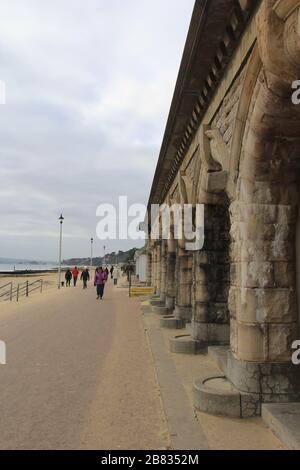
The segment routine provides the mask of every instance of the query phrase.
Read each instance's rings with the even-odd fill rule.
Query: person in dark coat
[[[66,272],[65,276],[66,284],[67,287],[70,287],[72,278],[72,274],[69,268]]]
[[[87,284],[90,278],[89,271],[86,267],[85,267],[81,274],[81,277],[80,278],[83,282],[83,289],[87,289]]]
[[[111,276],[111,279],[113,279],[114,267],[115,266],[111,266],[110,272]]]

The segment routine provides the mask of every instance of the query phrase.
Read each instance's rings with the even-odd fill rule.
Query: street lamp
[[[60,234],[59,251],[59,268],[58,285],[58,289],[62,288],[61,287],[61,265],[62,259],[61,261],[62,253],[62,230],[64,218],[61,213],[60,219],[59,217],[60,225]]]
[[[104,251],[104,265],[105,267],[106,256],[105,252],[106,248],[105,246],[103,247]]]
[[[91,270],[92,272],[93,262],[93,244],[94,240],[95,239],[91,238]]]

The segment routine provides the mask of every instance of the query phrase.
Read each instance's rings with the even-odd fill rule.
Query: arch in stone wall
[[[248,109],[247,118],[241,115],[241,122],[237,122],[237,128],[231,163],[231,167],[238,171],[236,185],[231,193],[232,202],[230,207],[232,248],[231,286],[229,302],[231,319],[231,349],[228,362],[228,377],[239,390],[256,395],[262,401],[300,399],[300,371],[291,364],[292,344],[298,335],[298,316],[297,311],[295,245],[297,214],[299,209],[300,159],[300,107],[292,104],[292,82],[300,77],[300,2],[264,0],[257,16],[257,45],[253,51],[241,101],[241,114]],[[238,162],[236,157],[241,146],[240,156]]]

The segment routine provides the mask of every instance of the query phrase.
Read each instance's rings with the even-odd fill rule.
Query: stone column
[[[232,227],[231,232],[233,242],[230,299],[229,303],[231,318],[231,350],[228,360],[228,375],[231,381],[241,391],[252,394],[263,402],[300,400],[300,368],[292,364],[292,342],[298,338],[298,323],[296,289],[295,242],[299,181],[299,166],[300,144],[299,138],[300,108],[294,105],[291,98],[291,84],[300,74],[300,2],[274,1],[262,1],[257,18],[257,42],[262,64],[262,68],[257,80],[249,110],[240,163],[235,202],[230,207]]]
[[[165,303],[167,308],[172,312],[175,308],[176,288],[176,281],[175,277],[176,267],[176,245],[173,239],[168,241],[168,246],[166,262],[166,296]]]
[[[154,293],[156,293],[157,285],[157,278],[156,274],[157,270],[157,255],[155,246],[153,246],[152,253],[152,281],[154,289]]]
[[[152,250],[151,252],[148,248],[147,259],[147,286],[152,286],[153,279],[152,276]]]
[[[205,242],[202,250],[193,254],[193,316],[192,323],[193,339],[200,341],[205,345],[224,344],[229,344],[229,324],[228,295],[230,279],[229,236],[229,212],[227,206],[206,204],[205,209]]]
[[[174,314],[176,318],[187,321],[191,321],[192,313],[192,271],[193,259],[192,252],[188,252],[178,247],[177,254],[177,264],[176,268],[177,272],[177,288],[175,305]]]
[[[161,270],[160,291],[160,300],[165,303],[166,297],[166,271],[167,265],[166,267],[167,251],[167,243],[164,239],[162,242],[161,249],[161,264],[160,262]]]
[[[231,205],[233,249],[233,260],[231,274],[230,304],[231,324],[231,350],[228,363],[228,374],[231,381],[242,391],[261,395],[262,401],[266,401],[296,399],[295,393],[297,390],[300,399],[300,375],[291,364],[292,344],[298,337],[297,304],[295,282],[295,228],[297,212],[296,207],[290,204],[266,204],[262,203],[250,203],[236,202]]]
[[[160,241],[156,241],[156,249],[155,247],[156,253],[156,294],[159,295],[160,295],[161,291],[161,248],[162,242]]]

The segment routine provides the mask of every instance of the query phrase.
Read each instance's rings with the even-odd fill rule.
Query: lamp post
[[[106,254],[105,253],[106,247],[105,246],[103,247],[104,251],[104,267],[106,263],[105,264],[106,258]]]
[[[62,288],[61,287],[61,265],[62,259],[61,261],[62,253],[62,231],[64,218],[61,213],[60,219],[59,217],[60,225],[60,234],[59,251],[59,267],[58,284],[58,289]]]
[[[92,273],[93,261],[93,244],[94,240],[95,239],[91,238],[91,271]]]

